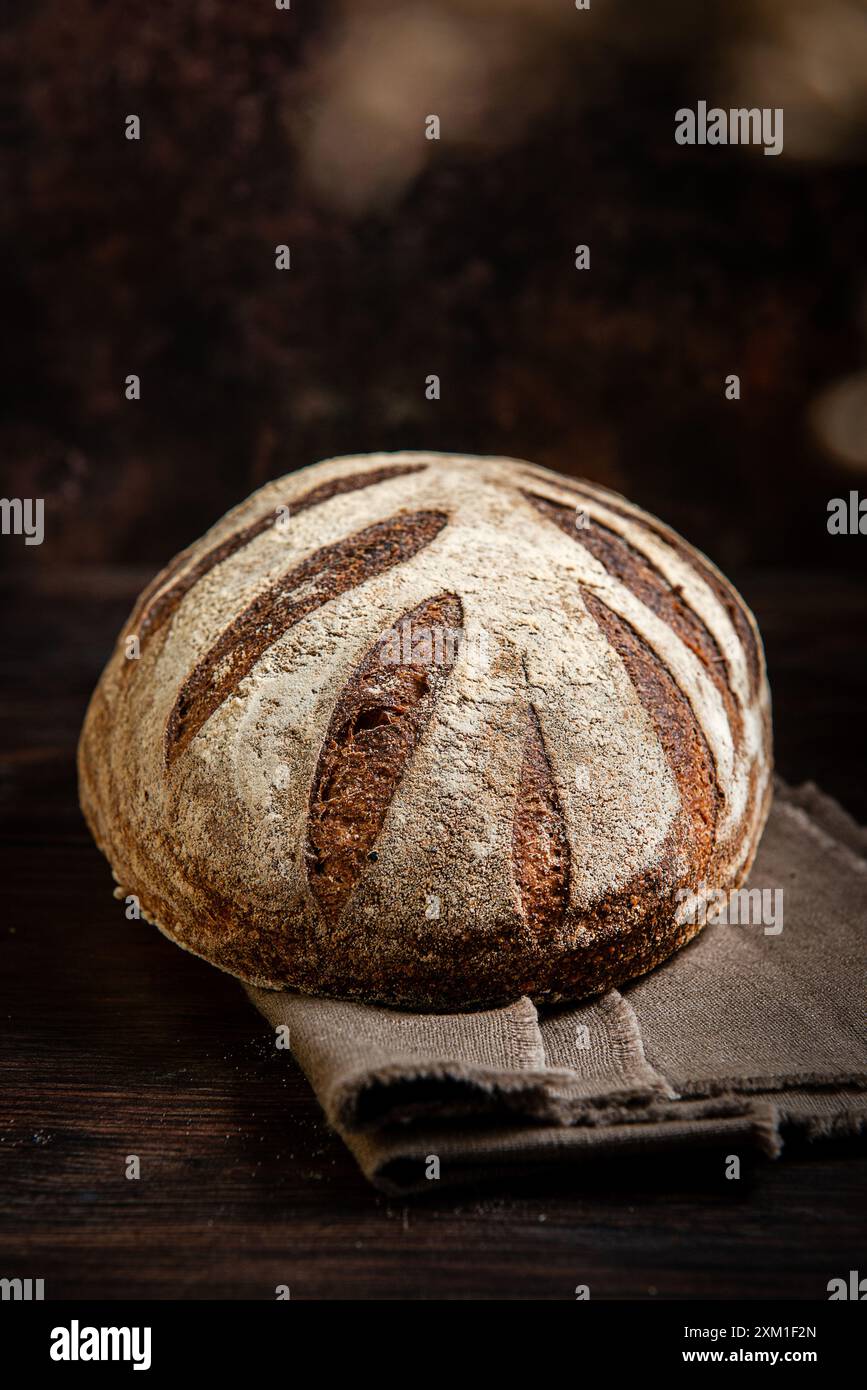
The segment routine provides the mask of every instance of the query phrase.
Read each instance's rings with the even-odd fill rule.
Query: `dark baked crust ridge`
[[[212,546],[177,580],[166,587],[169,580],[182,569],[190,557],[190,549],[182,551],[147,587],[140,597],[128,624],[127,635],[136,635],[141,643],[159,631],[169,620],[189,592],[219,564],[230,558],[276,524],[281,514],[279,503],[268,508],[253,521],[238,529]],[[294,517],[337,496],[369,487],[392,478],[422,471],[425,465],[405,465],[379,468],[348,476],[339,476],[316,486],[292,501],[288,511]]]
[[[622,537],[596,519],[586,528],[576,532],[572,509],[534,494],[524,493],[537,509],[588,550],[642,602],[664,620],[700,659],[723,699],[733,735],[737,740],[741,735],[741,718],[725,678],[725,661],[715,639],[702,620],[673,588],[664,575]]]
[[[570,858],[562,808],[546,752],[538,715],[534,707],[530,704],[521,777],[514,811],[512,853],[514,877],[518,889],[524,920],[531,931],[548,939],[557,937],[564,919],[569,896]]]
[[[713,853],[721,796],[712,756],[705,737],[687,699],[656,652],[646,644],[630,625],[611,610],[595,595],[585,591],[584,600],[591,615],[608,637],[626,667],[628,675],[652,721],[678,784],[681,800],[680,823],[683,843],[688,860],[688,878],[700,878],[707,872]]]
[[[606,509],[628,521],[639,523],[692,565],[728,612],[747,657],[750,672],[751,692],[756,694],[764,675],[764,662],[755,621],[728,580],[705,555],[656,518],[629,503],[627,499],[605,489],[587,486],[571,480],[557,478],[557,487],[569,492],[585,502],[603,501]]]
[[[334,597],[410,558],[431,542],[447,523],[447,515],[437,512],[400,514],[386,522],[379,522],[340,542],[320,550],[264,590],[229,625],[195,667],[178,694],[167,723],[165,745],[167,767],[173,763],[225,699],[234,692],[265,651],[293,625]]]
[[[375,844],[403,771],[431,716],[439,693],[455,661],[455,647],[443,641],[440,661],[421,660],[418,641],[426,632],[457,633],[463,622],[461,599],[447,593],[429,600],[402,616],[397,625],[374,645],[341,694],[320,756],[311,792],[306,851],[308,881],[323,917],[333,922],[341,913],[368,858],[376,859]]]

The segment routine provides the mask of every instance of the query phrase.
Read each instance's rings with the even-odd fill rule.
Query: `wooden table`
[[[47,1297],[272,1299],[277,1284],[289,1284],[293,1298],[437,1298],[572,1299],[576,1284],[588,1283],[593,1298],[824,1298],[827,1281],[863,1264],[866,1154],[859,1141],[789,1147],[782,1161],[750,1160],[742,1182],[728,1182],[719,1152],[582,1167],[566,1177],[397,1205],[372,1191],[330,1131],[292,1058],[273,1049],[270,1036],[234,981],[178,950],[145,923],[128,923],[114,898],[108,868],[90,841],[75,801],[74,747],[87,698],[144,574],[117,570],[52,572],[33,561],[33,579],[2,590],[5,637],[2,874],[6,907],[0,932],[4,1091],[0,1132],[0,1275],[45,1278]],[[793,782],[812,777],[867,820],[864,762],[856,757],[867,699],[864,655],[867,597],[855,580],[791,573],[737,576],[764,628],[774,689],[780,772]],[[124,1176],[130,1154],[141,1157],[141,1180]]]

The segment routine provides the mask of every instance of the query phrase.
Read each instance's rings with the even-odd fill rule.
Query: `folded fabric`
[[[461,1014],[413,1014],[247,986],[248,996],[274,1028],[282,1028],[330,1123],[351,1149],[368,1180],[391,1194],[427,1191],[442,1184],[465,1184],[601,1155],[653,1152],[681,1144],[747,1143],[777,1157],[786,1127],[816,1138],[860,1132],[867,1118],[867,1051],[864,1039],[864,933],[867,916],[867,832],[811,783],[794,791],[777,782],[776,798],[747,888],[765,890],[764,908],[753,892],[749,922],[741,924],[726,910],[670,961],[627,988],[579,1005],[538,1010],[526,997],[500,1008]],[[748,901],[739,895],[739,917]]]

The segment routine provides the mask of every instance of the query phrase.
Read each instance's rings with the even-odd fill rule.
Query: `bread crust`
[[[136,895],[143,916],[179,945],[249,983],[418,1010],[457,1010],[504,1002],[524,993],[539,1002],[575,1000],[624,983],[662,962],[700,930],[679,911],[686,891],[738,888],[749,872],[772,795],[770,701],[759,629],[740,596],[706,557],[618,494],[515,460],[414,453],[328,460],[265,485],[172,562],[139,599],[90,701],[78,749],[81,808],[124,896]],[[461,621],[454,643],[438,629]]]

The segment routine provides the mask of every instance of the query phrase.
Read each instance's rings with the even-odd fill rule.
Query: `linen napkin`
[[[765,890],[766,912],[744,924],[718,921],[660,967],[634,984],[580,1005],[537,1010],[527,997],[500,1008],[461,1014],[415,1014],[246,986],[250,999],[274,1028],[282,1027],[331,1124],[352,1151],[366,1177],[381,1190],[397,1195],[465,1184],[609,1154],[651,1153],[682,1144],[751,1144],[776,1158],[786,1130],[800,1130],[810,1139],[858,1133],[867,1123],[867,1050],[864,1037],[864,943],[867,924],[867,832],[811,783],[793,790],[778,780],[771,814],[747,888]]]

